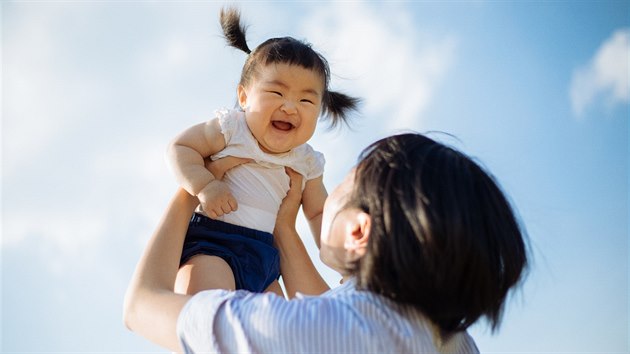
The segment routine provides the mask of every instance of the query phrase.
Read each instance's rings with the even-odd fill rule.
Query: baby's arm
[[[204,158],[216,153],[225,148],[225,142],[218,119],[215,119],[193,126],[181,133],[172,141],[167,150],[167,161],[176,178],[177,182],[190,194],[198,197],[204,211],[211,217],[216,217],[236,209],[236,203],[227,186],[213,175],[205,166]]]
[[[320,239],[322,216],[324,203],[327,197],[327,192],[323,182],[323,176],[318,177],[307,181],[302,196],[302,206],[304,214],[307,219],[317,247],[320,248]]]

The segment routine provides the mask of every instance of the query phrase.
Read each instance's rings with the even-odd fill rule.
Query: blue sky
[[[425,132],[475,157],[495,175],[517,209],[531,241],[532,265],[527,281],[509,302],[501,329],[493,335],[483,322],[470,329],[482,352],[586,352],[624,353],[629,350],[628,251],[628,154],[630,5],[628,1],[487,1],[415,2],[242,2],[240,6],[249,27],[251,48],[272,36],[290,35],[307,40],[328,58],[333,72],[332,87],[364,98],[364,104],[352,130],[327,131],[323,123],[310,143],[327,156],[325,182],[329,190],[339,183],[365,145],[381,137],[405,130]],[[168,141],[183,128],[210,118],[214,109],[233,104],[243,55],[226,47],[220,37],[217,17],[221,2],[109,1],[2,1],[2,235],[1,352],[165,352],[125,329],[121,320],[122,297],[137,260],[176,185],[164,162],[163,153]],[[308,229],[302,220],[299,227],[309,251],[329,284],[335,286],[340,278],[320,264]]]

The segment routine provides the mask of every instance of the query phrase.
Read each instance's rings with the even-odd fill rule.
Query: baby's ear
[[[237,94],[239,106],[240,106],[244,111],[247,106],[247,93],[245,88],[243,85],[239,84],[237,88]]]

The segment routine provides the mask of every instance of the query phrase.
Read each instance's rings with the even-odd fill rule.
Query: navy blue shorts
[[[184,243],[180,265],[184,264],[193,256],[202,254],[220,257],[228,263],[234,275],[236,289],[243,289],[255,292],[263,292],[274,281],[278,279],[280,274],[279,255],[277,250],[273,245],[273,235],[267,232],[261,231],[227,223],[209,218],[200,214],[194,213],[191,219]]]

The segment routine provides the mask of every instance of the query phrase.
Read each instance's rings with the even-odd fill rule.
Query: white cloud
[[[100,251],[104,244],[122,243],[131,248],[141,249],[150,234],[150,230],[158,221],[165,203],[176,186],[165,165],[162,151],[153,147],[160,145],[159,141],[140,137],[132,142],[93,153],[91,158],[78,162],[70,172],[62,161],[56,160],[51,164],[62,166],[56,171],[48,165],[41,169],[47,173],[39,185],[35,186],[28,182],[14,182],[12,187],[25,191],[21,193],[10,193],[4,202],[2,233],[0,248],[1,252],[11,252],[31,244],[34,253],[47,258],[52,270],[58,274],[73,267],[74,262],[92,263],[97,254],[105,259],[109,258]],[[61,186],[54,181],[65,181]],[[32,188],[41,188],[33,193]]]
[[[87,256],[95,252],[97,246],[103,239],[106,221],[99,215],[88,208],[78,208],[70,213],[65,209],[49,211],[36,216],[36,212],[26,213],[7,211],[3,226],[2,251],[9,251],[21,245],[26,241],[30,242],[32,255],[47,257],[51,272],[58,273],[68,270],[71,266],[68,262],[69,258],[84,263],[88,260]],[[73,215],[72,221],[68,219],[68,214]]]
[[[420,130],[422,123],[422,115],[428,107],[437,86],[453,61],[456,47],[456,39],[448,36],[434,38],[414,27],[408,11],[401,8],[357,2],[343,2],[330,6],[314,8],[310,17],[305,21],[304,30],[307,39],[326,56],[330,63],[333,74],[332,86],[334,90],[340,86],[349,93],[364,98],[363,115],[369,118],[375,126],[379,126],[387,130],[412,129]]]
[[[630,41],[630,29],[619,29],[602,44],[588,64],[575,70],[572,79],[570,89],[570,97],[573,111],[576,116],[582,116],[588,107],[593,104],[600,97],[610,106],[629,102],[630,94],[629,71]]]
[[[300,27],[292,34],[297,38],[304,38],[329,61],[332,73],[331,88],[363,99],[360,113],[352,123],[353,130],[343,129],[339,132],[328,132],[320,129],[309,142],[326,157],[325,184],[331,188],[337,185],[356,161],[359,152],[371,142],[401,130],[423,131],[423,115],[429,106],[437,88],[454,60],[456,41],[452,36],[433,36],[420,30],[410,17],[409,10],[390,4],[384,5],[375,3],[343,2],[310,8]]]
[[[55,4],[51,6],[17,4],[5,11],[6,20],[3,24],[3,62],[2,171],[2,234],[0,245],[2,251],[17,249],[31,242],[47,252],[52,264],[61,264],[56,269],[72,267],[69,258],[86,256],[85,249],[94,251],[99,244],[123,237],[119,234],[111,236],[112,227],[135,228],[140,224],[155,223],[161,214],[162,205],[153,205],[151,201],[167,199],[175,184],[163,161],[163,152],[169,138],[184,126],[164,108],[166,103],[176,101],[166,90],[155,89],[155,82],[133,81],[145,53],[159,54],[153,46],[163,49],[166,54],[160,70],[171,72],[190,65],[191,49],[171,37],[156,42],[139,37],[127,46],[137,51],[120,56],[117,45],[121,42],[115,35],[100,37],[102,21],[111,21],[114,29],[115,16],[106,15],[112,8],[104,9],[105,4]],[[129,240],[130,245],[135,246],[149,235],[139,234]],[[95,41],[94,47],[85,49],[86,39]],[[80,25],[80,32],[72,27]]]
[[[3,157],[4,171],[13,172],[21,160],[28,160],[39,154],[50,141],[68,122],[61,117],[68,117],[72,106],[60,104],[64,98],[55,84],[62,82],[54,70],[52,60],[56,51],[63,51],[51,30],[54,15],[35,10],[31,13],[31,17],[28,22],[9,21],[3,29],[7,38],[3,44],[4,65],[3,69],[3,87],[5,96],[3,118],[3,137],[7,152]]]

